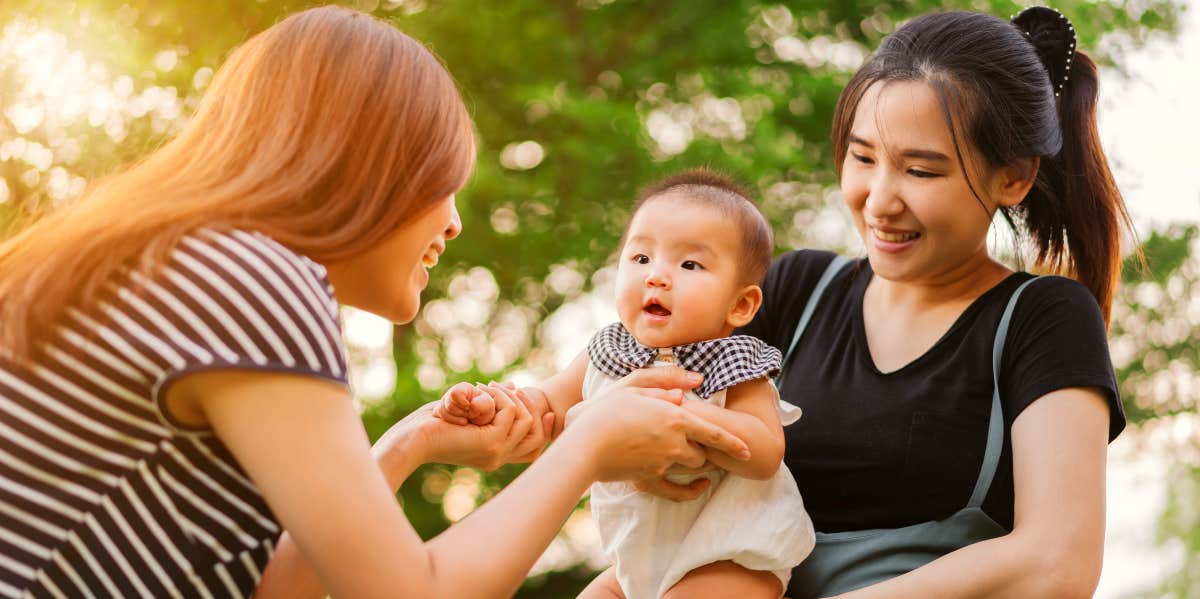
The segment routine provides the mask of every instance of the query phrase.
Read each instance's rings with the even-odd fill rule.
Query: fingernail
[[[751,457],[751,453],[748,449],[744,449],[738,453],[739,457],[743,460],[747,460]]]
[[[701,374],[693,372],[689,372],[686,376],[686,379],[690,382],[697,383],[701,382],[703,378]]]

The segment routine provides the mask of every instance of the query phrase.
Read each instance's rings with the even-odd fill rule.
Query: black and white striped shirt
[[[208,368],[234,368],[302,373],[347,384],[346,361],[337,307],[323,267],[258,233],[200,231],[183,238],[164,270],[152,279],[123,270],[102,293],[93,310],[70,310],[57,334],[34,364],[18,366],[0,357],[0,597],[238,597],[252,594],[281,530],[259,492],[221,442],[209,431],[190,430],[171,419],[164,408],[164,390],[182,375]]]

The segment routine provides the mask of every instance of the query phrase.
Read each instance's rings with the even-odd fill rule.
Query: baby
[[[744,190],[722,175],[696,169],[665,179],[642,192],[623,238],[617,274],[617,309],[620,321],[600,330],[573,364],[538,387],[521,390],[536,404],[555,413],[555,434],[568,423],[567,410],[590,399],[634,369],[662,365],[676,365],[705,375],[701,386],[687,393],[682,406],[739,436],[751,448],[751,459],[745,462],[706,448],[710,468],[667,474],[667,482],[684,485],[705,478],[711,481],[696,500],[677,502],[639,491],[629,482],[595,483],[591,489],[591,507],[605,551],[615,565],[591,583],[580,597],[623,597],[634,599],[665,597],[781,597],[793,568],[811,552],[815,535],[793,478],[781,464],[784,448],[782,425],[798,420],[800,409],[780,401],[771,377],[780,370],[781,353],[754,337],[729,335],[752,319],[762,302],[760,283],[771,260],[772,240],[768,223]],[[494,410],[490,397],[463,383],[449,390],[435,413],[451,423],[488,423]]]

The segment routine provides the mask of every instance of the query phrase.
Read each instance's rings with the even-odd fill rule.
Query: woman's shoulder
[[[773,262],[766,276],[766,285],[771,286],[782,285],[788,287],[810,287],[815,284],[834,259],[838,257],[837,253],[823,250],[807,249],[797,249],[785,253],[777,257]]]
[[[1072,279],[1054,275],[1036,277],[1026,272],[1012,276],[1012,287],[1028,282],[1014,308],[1003,350],[999,375],[1006,418],[1011,421],[1037,399],[1059,389],[1074,387],[1099,389],[1110,408],[1110,441],[1121,431],[1125,423],[1117,381],[1108,347],[1106,323],[1097,301],[1086,286]],[[1012,293],[1005,293],[995,299],[997,311],[1005,306]]]
[[[1097,301],[1088,288],[1078,281],[1059,275],[1037,275],[1018,270],[979,299],[979,307],[974,309],[980,332],[995,330],[1018,290],[1020,294],[1013,305],[1006,335],[1006,353],[1015,346],[1039,346],[1069,343],[1080,334],[1086,333],[1090,337],[1104,338],[1108,329]]]
[[[831,251],[803,248],[788,251],[778,256],[774,261],[773,265],[794,270],[824,270],[838,254]]]
[[[1014,310],[1013,321],[1028,320],[1061,319],[1086,320],[1105,328],[1101,309],[1096,299],[1088,288],[1077,280],[1057,275],[1035,275],[1025,272],[1018,272],[1013,278],[1013,292],[1020,284],[1026,284]],[[1006,304],[1011,293],[997,299]]]
[[[168,389],[180,379],[197,372],[214,368],[297,373],[345,383],[347,378],[346,359],[338,307],[323,267],[260,232],[235,229],[199,228],[181,236],[154,280],[145,280],[146,295],[143,311],[162,333],[154,345],[169,358],[166,367],[155,373],[154,397],[161,403]]]
[[[336,310],[331,286],[324,267],[306,256],[287,247],[265,234],[253,230],[199,228],[182,236],[170,256],[170,266],[176,266],[179,274],[189,278],[199,278],[212,284],[217,280],[240,286],[260,287],[272,293],[297,293],[319,297],[323,303]]]

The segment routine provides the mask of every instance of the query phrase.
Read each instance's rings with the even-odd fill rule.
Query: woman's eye
[[[632,259],[635,263],[640,264],[648,264],[650,260],[649,257],[643,254],[636,254]]]
[[[699,270],[704,268],[700,263],[692,260],[685,260],[681,265],[682,268],[686,270]]]
[[[854,159],[859,162],[865,164],[874,164],[874,160],[872,158],[852,152],[851,154]]]
[[[922,170],[918,169],[909,169],[908,173],[915,177],[922,178],[931,178],[940,177],[940,174]]]

